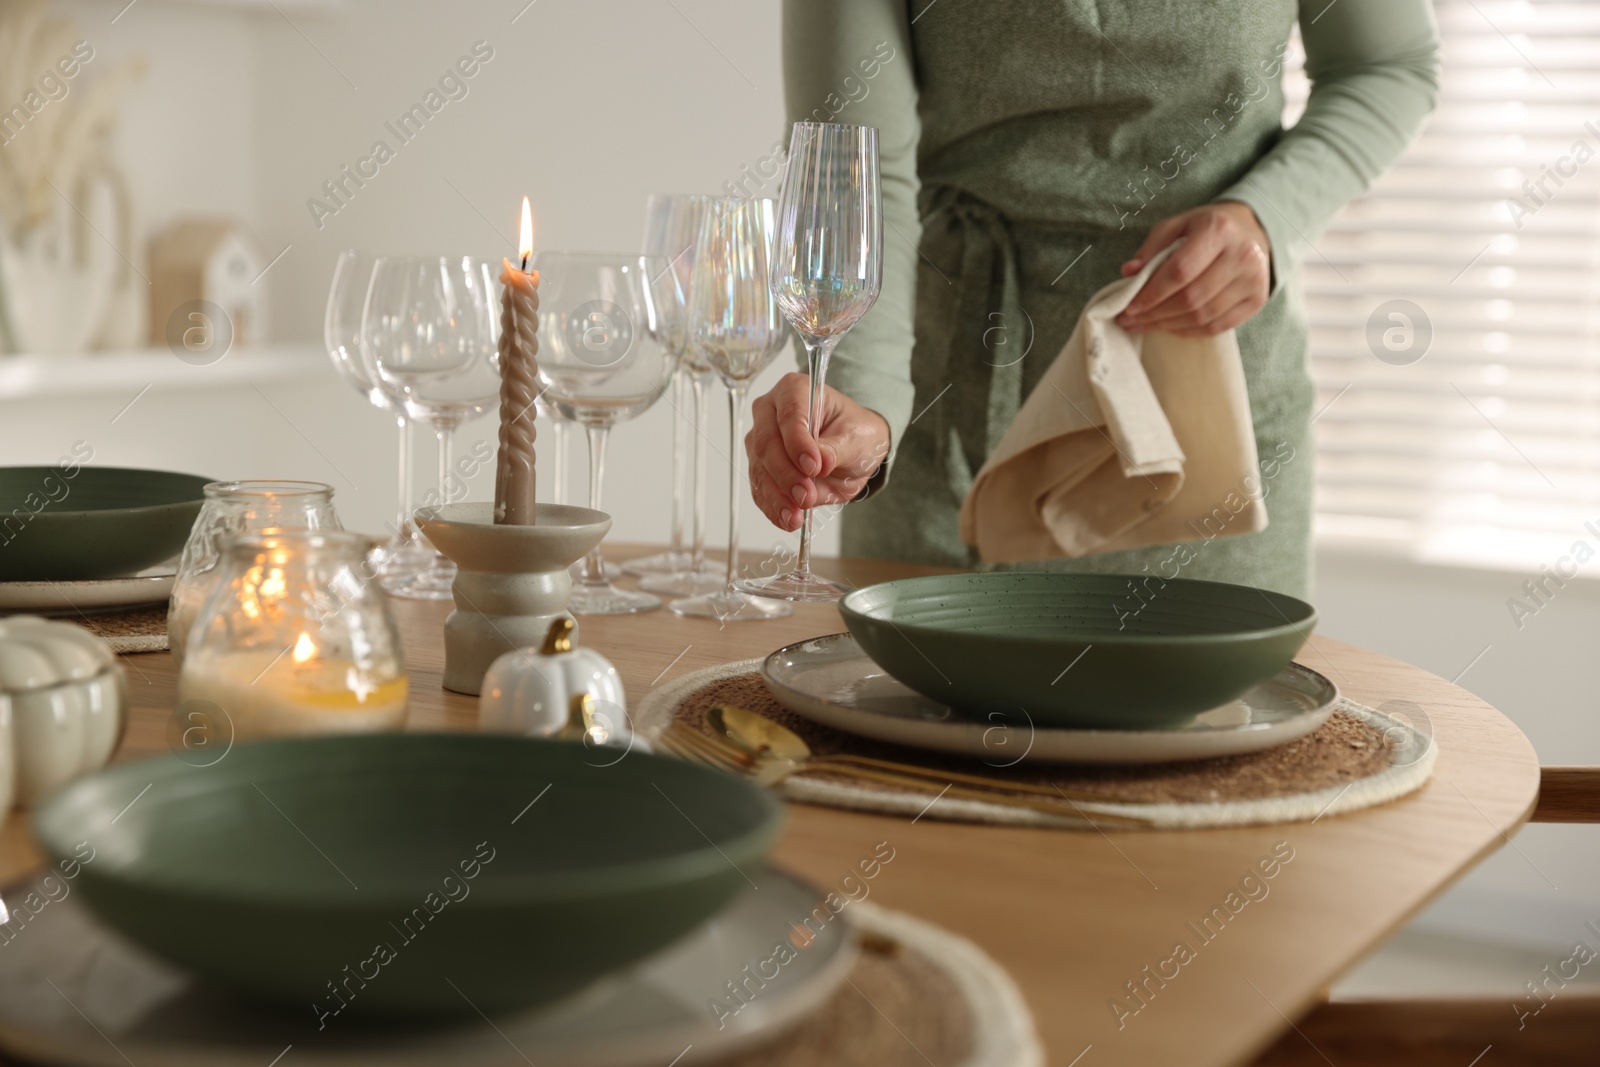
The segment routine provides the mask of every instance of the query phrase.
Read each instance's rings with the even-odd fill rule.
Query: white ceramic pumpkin
[[[106,765],[115,749],[125,727],[126,681],[115,655],[103,641],[77,625],[30,616],[0,619],[0,754],[0,800],[24,806],[33,805],[69,781]]]
[[[628,725],[623,684],[612,663],[596,651],[572,645],[573,619],[563,616],[552,623],[542,647],[516,650],[499,655],[486,672],[480,697],[480,727],[486,731],[550,737],[563,731],[586,695],[592,698],[591,713],[606,735],[594,739],[610,743],[627,744]]]

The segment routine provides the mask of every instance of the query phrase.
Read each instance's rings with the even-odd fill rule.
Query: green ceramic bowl
[[[0,581],[60,581],[108,578],[130,575],[180,553],[203,502],[203,487],[212,479],[167,471],[104,467],[0,467]]]
[[[711,917],[748,884],[744,873],[758,869],[780,826],[780,806],[767,792],[735,777],[673,759],[547,740],[471,734],[417,733],[282,740],[235,746],[211,766],[193,766],[174,756],[124,764],[75,782],[53,797],[34,817],[37,838],[57,860],[88,854],[75,887],[102,921],[153,952],[239,991],[315,1012],[465,1014],[524,1006],[576,993],[598,978],[665,946]]]
[[[1250,587],[1195,580],[1107,575],[1008,572],[944,575],[887,582],[850,592],[839,605],[847,627],[865,652],[897,681],[968,714],[1024,711],[1037,725],[1061,728],[1131,729],[1179,726],[1198,713],[1232,701],[1288,664],[1316,625],[1316,610],[1300,600]]]

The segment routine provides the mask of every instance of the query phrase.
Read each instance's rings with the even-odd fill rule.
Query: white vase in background
[[[125,183],[117,171],[105,167],[75,187],[75,206],[59,199],[53,213],[13,237],[0,235],[0,297],[4,302],[4,317],[13,351],[32,353],[76,353],[84,351],[104,332],[108,312],[126,276],[135,274],[123,254],[134,255]]]

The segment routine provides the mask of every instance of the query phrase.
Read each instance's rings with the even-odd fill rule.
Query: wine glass
[[[382,257],[375,264],[363,312],[361,338],[362,354],[381,386],[398,397],[408,417],[432,425],[438,441],[438,487],[425,495],[424,508],[449,503],[462,484],[452,476],[454,432],[461,424],[499,405],[497,263],[472,257]],[[435,550],[426,569],[394,586],[397,595],[428,599],[449,599],[456,566]]]
[[[752,596],[736,589],[739,554],[739,514],[742,494],[736,459],[740,452],[741,417],[748,388],[788,342],[788,330],[769,283],[768,252],[774,227],[775,206],[773,200],[731,197],[716,200],[702,221],[692,275],[686,344],[717,373],[728,390],[730,413],[728,554],[724,585],[719,591],[673,601],[668,605],[675,614],[735,621],[775,618],[791,614],[792,606],[779,600]]]
[[[882,222],[877,129],[830,123],[794,123],[785,178],[780,195],[770,266],[771,288],[781,309],[806,346],[810,384],[807,431],[815,438],[820,397],[829,358],[840,338],[874,305],[881,286]],[[742,591],[791,601],[832,601],[840,598],[844,590],[811,572],[812,511],[804,511],[797,562],[792,572],[738,583]]]
[[[342,252],[337,261],[325,310],[324,331],[325,346],[337,372],[373,405],[395,415],[399,433],[398,478],[398,512],[389,541],[379,549],[381,561],[378,569],[379,579],[393,584],[412,577],[428,566],[430,554],[412,519],[413,500],[411,474],[414,450],[414,429],[399,400],[381,387],[362,359],[359,348],[362,311],[376,256],[353,249]]]
[[[687,434],[694,432],[687,413],[689,372],[682,361],[684,340],[683,325],[685,310],[680,306],[661,309],[665,329],[664,342],[681,362],[672,382],[672,500],[668,551],[628,561],[622,568],[625,573],[637,575],[672,574],[686,570],[692,561],[685,542],[685,529],[689,516],[692,470],[687,466]],[[685,223],[696,197],[678,194],[650,194],[647,199],[643,254],[666,256],[680,282],[679,292],[687,295],[688,265],[692,263],[694,234],[684,234]]]
[[[720,590],[723,575],[706,560],[707,437],[709,389],[715,373],[700,355],[686,345],[687,306],[698,237],[703,219],[718,198],[701,195],[652,196],[646,237],[647,253],[666,257],[677,280],[681,302],[664,314],[667,342],[680,360],[673,401],[681,420],[685,416],[684,393],[692,400],[692,418],[687,419],[692,438],[689,454],[691,468],[683,486],[675,490],[675,505],[691,507],[692,521],[689,532],[689,546],[679,566],[644,576],[639,588],[652,592],[676,595],[689,595]]]
[[[566,483],[569,450],[568,443],[569,424],[558,415],[542,395],[537,401],[537,412],[549,419],[551,440],[548,484],[551,503],[566,504],[568,493]],[[540,470],[541,483],[546,472],[543,466]]]
[[[664,257],[600,253],[538,252],[533,263],[540,276],[538,373],[544,398],[558,416],[584,426],[590,451],[589,507],[601,509],[605,451],[609,431],[616,423],[636,417],[655,403],[669,387],[679,359],[666,342],[667,325],[662,311],[678,299],[678,282]],[[619,589],[606,579],[600,546],[586,556],[582,575],[574,584],[568,609],[577,614],[628,614],[659,608],[661,600],[649,594]]]

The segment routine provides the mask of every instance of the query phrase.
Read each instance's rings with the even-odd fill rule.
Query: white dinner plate
[[[1029,760],[1093,763],[1150,763],[1209,758],[1259,751],[1303,737],[1324,724],[1340,698],[1337,686],[1317,672],[1293,663],[1237,700],[1201,714],[1184,726],[1164,729],[1119,731],[1036,727],[1023,712],[968,718],[896,681],[862,652],[850,633],[838,633],[789,645],[765,657],[760,674],[774,698],[801,717],[842,731],[887,742],[972,756],[998,768]]]
[[[0,582],[0,613],[75,614],[159,603],[168,599],[172,591],[176,569],[173,561],[168,561],[130,576],[97,580]]]
[[[332,1020],[319,1032],[310,1004],[299,1012],[252,1007],[202,987],[201,980],[149,956],[101,926],[73,895],[45,904],[0,951],[0,1048],[29,1062],[94,1067],[265,1067],[282,1057],[283,1067],[522,1067],[662,1067],[721,1059],[772,1035],[821,1007],[843,982],[858,955],[855,937],[842,914],[818,928],[807,949],[778,954],[777,945],[790,946],[795,927],[822,899],[821,893],[788,874],[765,870],[723,913],[664,951],[558,1005],[518,1014],[497,1013],[431,1028],[396,1020]],[[728,983],[739,983],[747,1000],[735,1000]],[[15,907],[29,887],[5,894]],[[72,884],[56,877],[55,897]],[[712,1002],[724,1002],[720,1026]]]

